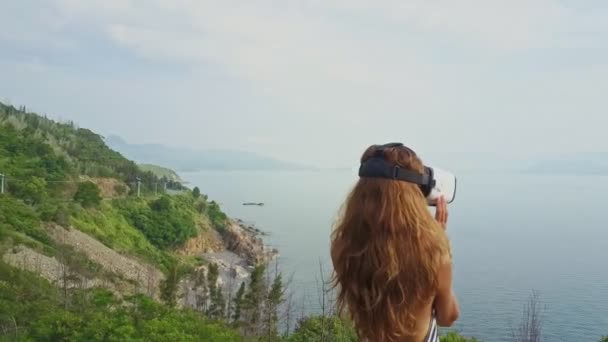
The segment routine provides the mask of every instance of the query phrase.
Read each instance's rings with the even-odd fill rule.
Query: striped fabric
[[[436,320],[434,314],[429,325],[429,328],[427,333],[423,341],[426,342],[439,342],[438,333],[438,328]]]

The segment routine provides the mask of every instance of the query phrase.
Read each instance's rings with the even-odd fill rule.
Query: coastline
[[[250,224],[246,224],[243,220],[229,218],[224,232],[215,235],[218,240],[214,248],[203,248],[194,254],[218,266],[219,273],[217,283],[222,289],[224,294],[229,298],[236,292],[241,284],[249,279],[255,267],[262,264],[267,264],[273,261],[279,254],[276,248],[271,249],[266,246],[262,237],[268,234]],[[204,297],[205,289],[197,285],[197,275],[202,274],[206,279],[210,264],[205,264],[196,268],[190,276],[180,281],[179,291],[180,305],[195,308],[200,305],[200,298]]]

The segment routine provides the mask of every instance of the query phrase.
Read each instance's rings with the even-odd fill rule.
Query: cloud
[[[460,1],[426,1],[422,0],[404,1],[393,0],[378,2],[356,1],[347,1],[338,0],[334,1],[347,8],[353,8],[361,12],[370,11],[378,13],[386,20],[390,20],[397,24],[413,26],[420,34],[429,33],[437,34],[435,38],[459,41],[472,47],[495,49],[502,51],[527,49],[532,47],[547,46],[554,44],[556,31],[571,19],[570,10],[557,1],[553,0],[543,0],[533,1],[521,0],[499,1],[470,0]]]
[[[11,62],[19,61],[23,70],[42,72],[53,61],[64,62],[66,67],[46,74],[67,80],[64,86],[87,85],[80,104],[86,106],[85,96],[103,105],[110,98],[118,118],[127,106],[133,114],[145,106],[144,113],[159,116],[169,111],[178,119],[180,144],[211,144],[222,139],[221,131],[235,132],[234,147],[272,149],[276,154],[305,155],[330,160],[336,157],[331,153],[314,153],[331,143],[337,149],[350,150],[343,160],[351,160],[368,141],[405,140],[416,142],[420,149],[491,151],[508,144],[512,134],[525,138],[512,143],[522,146],[534,139],[539,124],[529,124],[531,114],[544,121],[553,113],[561,113],[541,125],[559,131],[571,124],[574,108],[586,108],[585,118],[597,118],[597,105],[607,85],[593,74],[606,65],[598,43],[605,40],[608,29],[606,11],[578,7],[551,0],[525,1],[463,1],[263,0],[258,1],[160,0],[52,0],[38,6],[34,0],[22,0],[36,10],[32,12],[19,5],[0,5],[0,19],[10,23],[0,34],[0,41],[16,49],[8,49]],[[143,104],[121,102],[121,97],[146,99]],[[533,147],[539,151],[557,144],[549,141]],[[151,141],[157,133],[152,129],[140,131]],[[292,141],[288,154],[282,145],[271,142]],[[36,13],[35,21],[14,13]],[[478,127],[473,133],[468,131],[471,121]],[[199,124],[206,132],[200,134],[193,123]],[[592,82],[597,91],[587,91]],[[83,63],[79,69],[69,63]]]

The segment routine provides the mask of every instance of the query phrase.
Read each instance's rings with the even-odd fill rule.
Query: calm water
[[[491,341],[507,341],[513,327],[519,323],[524,303],[534,289],[539,292],[543,307],[543,329],[547,341],[597,341],[603,334],[608,336],[608,226],[605,221],[608,210],[604,196],[608,191],[608,177],[591,177],[506,175],[460,174],[456,201],[450,205],[450,219],[448,227],[454,254],[454,285],[461,304],[461,317],[455,328],[465,334]],[[333,219],[345,195],[356,180],[356,172],[336,171],[332,172],[214,172],[186,173],[182,176],[218,202],[230,216],[254,223],[263,230],[270,232],[269,244],[279,247],[281,267],[285,273],[295,272],[294,282],[311,311],[317,302],[317,280],[320,261],[329,272],[329,236]],[[241,206],[247,201],[266,203],[265,207]]]

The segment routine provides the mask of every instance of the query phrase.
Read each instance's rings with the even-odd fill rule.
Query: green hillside
[[[100,136],[73,123],[58,123],[38,115],[0,103],[0,172],[4,177],[4,193],[0,195],[0,280],[0,340],[71,340],[82,341],[105,340],[196,340],[241,341],[239,334],[220,320],[210,320],[189,308],[178,309],[165,304],[175,303],[178,281],[204,261],[179,256],[173,251],[187,240],[209,229],[221,229],[226,217],[216,204],[202,196],[193,196],[191,192],[170,196],[163,193],[165,183],[168,189],[186,189],[175,179],[141,169],[133,162],[107,147]],[[161,303],[127,292],[120,296],[106,291],[102,287],[84,288],[82,280],[93,279],[125,289],[137,287],[136,281],[107,270],[84,253],[58,239],[54,227],[74,228],[86,234],[117,253],[114,258],[132,258],[134,266],[141,262],[161,271],[158,287]],[[54,282],[37,275],[52,274],[40,260],[36,271],[21,269],[20,262],[10,264],[8,256],[28,256],[19,251],[24,251],[41,260],[57,261],[61,266],[61,273]],[[203,222],[212,222],[211,227]]]
[[[165,178],[177,182],[183,182],[177,173],[171,169],[156,165],[150,164],[138,164],[140,169],[145,172],[150,172],[160,178]]]

